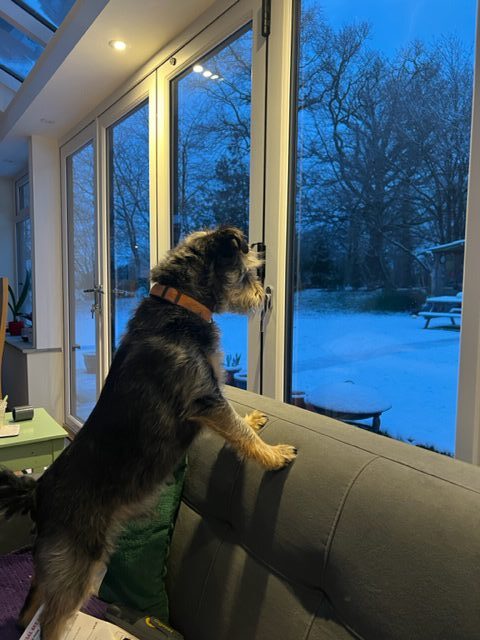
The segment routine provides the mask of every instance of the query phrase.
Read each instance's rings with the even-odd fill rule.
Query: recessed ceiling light
[[[109,40],[109,45],[114,49],[118,51],[123,51],[125,50],[127,46],[125,42],[120,40],[111,40],[110,42]]]
[[[218,74],[215,74],[211,75],[210,79],[213,80],[215,80],[219,78],[219,75]]]
[[[50,124],[54,124],[55,121],[45,118],[41,118],[40,121],[45,124],[52,125]]]
[[[212,75],[212,72],[208,70],[206,70],[203,72],[203,76],[208,78],[209,77]]]
[[[197,65],[194,65],[193,70],[194,72],[199,73],[203,72],[203,66],[199,64],[195,64]]]

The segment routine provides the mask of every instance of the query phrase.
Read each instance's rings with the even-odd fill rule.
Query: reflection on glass
[[[63,21],[76,0],[12,0],[19,6],[38,19],[53,30],[57,29]]]
[[[150,226],[149,189],[149,109],[147,101],[109,129],[110,171],[110,240],[111,262],[111,301],[112,353],[116,349],[125,330],[127,322],[140,301],[149,292],[150,246],[149,232]]]
[[[96,247],[95,178],[94,148],[93,143],[89,143],[67,159],[68,226],[69,238],[70,318],[70,362],[71,414],[84,422],[88,416],[96,402],[97,386],[97,351],[96,320],[91,311],[93,300],[93,293],[84,293],[84,289],[92,289],[95,283]]]
[[[252,32],[250,27],[242,30],[207,56],[197,61],[181,76],[173,82],[175,161],[173,223],[173,240],[175,244],[183,237],[196,230],[226,224],[237,226],[248,235],[249,217],[249,181]],[[247,354],[247,318],[224,313],[216,319],[222,330],[222,345],[225,356],[227,383],[246,388]]]
[[[43,51],[43,47],[4,20],[0,16],[0,68],[14,77],[19,81],[23,81]]]
[[[472,88],[474,31],[476,1],[468,0],[460,4],[442,0],[394,3],[375,0],[369,3],[305,0],[301,2],[299,34],[296,194],[291,402],[306,403],[310,409],[382,431],[404,440],[452,453],[454,449],[459,339]]]

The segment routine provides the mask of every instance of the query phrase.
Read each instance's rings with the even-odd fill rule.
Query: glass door
[[[68,286],[67,351],[68,355],[66,364],[69,382],[67,386],[67,415],[73,422],[74,426],[78,426],[86,420],[96,401],[99,383],[99,332],[98,321],[102,304],[102,291],[99,281],[97,238],[98,234],[96,199],[95,156],[95,148],[94,139],[89,139],[65,157],[66,230],[67,240]]]
[[[109,234],[110,266],[110,321],[111,351],[114,352],[118,346],[129,319],[140,301],[149,291],[150,249],[149,155],[149,105],[147,100],[131,111],[109,128],[107,133],[108,139]]]
[[[104,367],[101,376],[106,377],[113,356],[125,332],[128,322],[142,298],[149,293],[149,271],[157,259],[156,183],[155,179],[156,163],[156,113],[155,74],[153,73],[131,90],[102,115],[98,121],[98,135],[100,142],[100,186],[102,278],[106,285],[104,305],[105,319],[101,338]]]
[[[176,56],[175,65],[181,69],[162,78],[165,95],[170,97],[171,170],[169,187],[170,235],[173,246],[192,231],[226,225],[239,227],[252,243],[263,242],[263,141],[262,116],[257,123],[252,118],[252,112],[261,113],[264,89],[257,91],[258,76],[264,76],[265,39],[259,34],[250,3],[246,15],[229,12],[225,24],[217,25],[213,33],[203,34]],[[214,318],[221,330],[227,384],[242,388],[259,389],[261,340],[259,319],[227,313]]]

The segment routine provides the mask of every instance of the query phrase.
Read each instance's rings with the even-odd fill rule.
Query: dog
[[[235,412],[222,393],[222,370],[218,328],[211,319],[212,313],[231,312],[246,313],[261,307],[265,293],[257,275],[260,262],[249,247],[242,232],[233,227],[193,233],[176,246],[151,272],[152,294],[140,303],[119,346],[97,403],[79,433],[37,482],[28,476],[18,477],[8,470],[0,470],[0,512],[8,518],[16,513],[30,513],[36,527],[32,584],[19,618],[20,625],[25,627],[43,602],[41,622],[43,640],[60,640],[66,621],[95,590],[95,578],[103,571],[114,548],[116,537],[125,522],[148,511],[158,497],[162,483],[177,465],[201,429],[211,429],[222,436],[241,457],[255,460],[267,470],[277,470],[289,464],[296,456],[296,449],[289,445],[267,445],[256,431],[267,422],[266,416],[257,410],[243,418]]]

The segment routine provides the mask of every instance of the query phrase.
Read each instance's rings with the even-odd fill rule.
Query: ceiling
[[[214,4],[215,0],[78,0],[58,30],[51,35],[44,51],[20,88],[10,88],[11,95],[5,93],[4,103],[8,102],[2,111],[2,95],[0,91],[0,176],[14,176],[25,168],[28,155],[28,136],[36,134],[59,138],[63,137],[91,111],[106,99],[145,63],[177,36]],[[119,52],[109,46],[109,41],[118,39],[127,42],[127,50]],[[215,1],[221,8],[233,4],[234,0]],[[5,3],[12,0],[0,0],[0,16]]]

